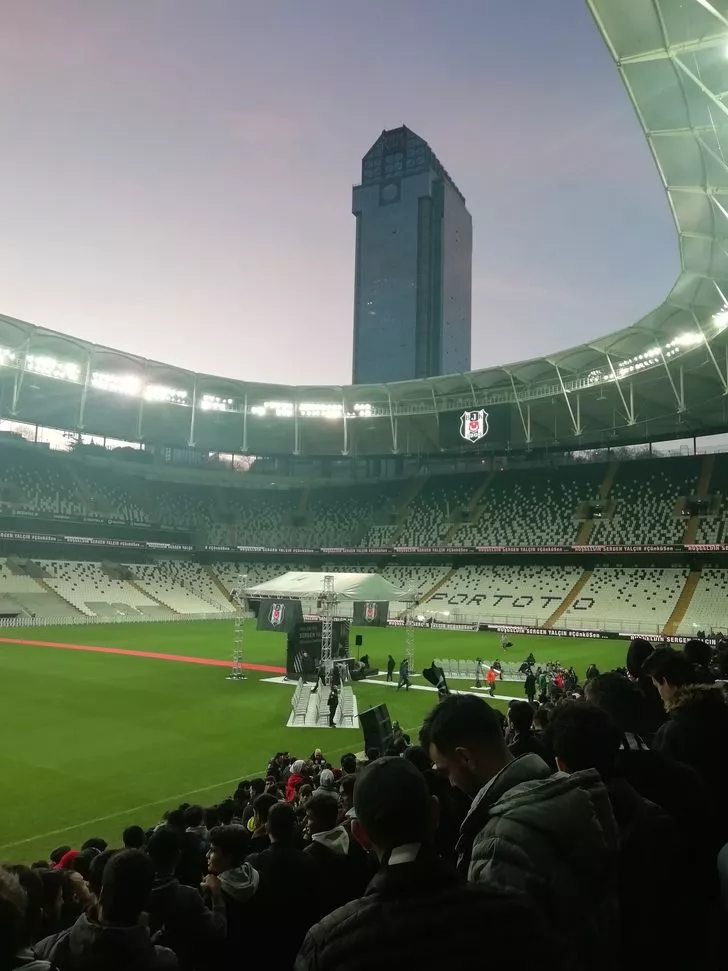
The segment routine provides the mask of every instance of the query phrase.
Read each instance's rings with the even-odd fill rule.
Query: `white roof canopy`
[[[305,572],[288,572],[275,579],[247,588],[247,595],[254,597],[289,597],[310,599],[322,595],[324,588],[324,579],[328,576],[332,576],[334,593],[338,600],[378,602],[407,601],[415,599],[412,590],[396,587],[380,575],[372,573],[328,573],[307,571]]]

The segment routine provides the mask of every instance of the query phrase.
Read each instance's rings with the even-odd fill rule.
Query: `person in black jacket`
[[[720,687],[696,683],[696,675],[692,664],[684,655],[670,648],[661,648],[653,653],[643,667],[644,674],[651,678],[663,701],[668,717],[655,736],[653,745],[656,750],[677,761],[693,766],[703,779],[714,805],[720,825],[720,837],[722,842],[728,841],[728,734],[728,705]]]
[[[269,848],[250,856],[247,861],[259,874],[260,881],[257,893],[257,915],[255,931],[256,938],[274,943],[277,967],[290,968],[309,928],[328,912],[321,891],[319,869],[313,859],[300,848],[295,811],[290,804],[279,802],[270,809],[268,817]]]
[[[208,955],[226,936],[226,912],[224,902],[220,894],[212,898],[213,910],[205,906],[198,890],[181,884],[175,875],[180,853],[178,836],[166,826],[152,833],[145,851],[154,865],[154,879],[148,907],[148,924],[155,944],[166,946],[177,954],[182,971],[195,971],[208,967]]]
[[[306,812],[311,841],[304,851],[308,858],[315,863],[320,881],[324,912],[328,912],[359,896],[363,893],[372,874],[368,856],[356,840],[351,837],[344,825],[337,825],[339,814],[339,799],[335,794],[318,789],[306,803]]]
[[[643,798],[617,771],[621,732],[606,712],[584,701],[567,701],[555,710],[549,724],[548,732],[559,770],[568,773],[596,768],[606,786],[620,836],[618,890],[621,921],[619,971],[641,971],[649,954],[649,966],[679,971],[691,966],[702,967],[700,963],[692,965],[691,956],[697,953],[692,936],[675,934],[694,892],[684,863],[690,848],[682,841],[676,821],[660,807]]]
[[[393,674],[396,663],[394,658],[390,653],[387,662],[387,675],[386,679],[389,683],[393,681]]]
[[[533,731],[533,721],[534,711],[532,705],[523,701],[516,701],[510,704],[508,711],[508,721],[511,731],[508,749],[515,758],[528,753],[536,754],[544,760],[548,765],[553,767],[554,760],[553,754],[543,739],[537,738]]]
[[[514,971],[552,971],[556,966],[549,951],[549,934],[541,918],[524,897],[482,885],[461,883],[454,869],[437,856],[432,843],[437,826],[437,800],[430,796],[424,777],[409,760],[395,757],[379,759],[363,770],[356,782],[354,799],[357,818],[351,823],[359,838],[371,846],[383,865],[368,887],[365,896],[339,908],[309,930],[296,960],[295,971],[400,971],[404,968],[447,968],[451,971],[469,971],[485,962]]]

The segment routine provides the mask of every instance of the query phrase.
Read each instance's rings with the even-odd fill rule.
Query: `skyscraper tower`
[[[471,341],[472,223],[464,198],[427,143],[405,126],[383,132],[362,160],[361,184],[353,189],[353,212],[356,218],[356,244],[353,383],[382,383],[470,370]]]

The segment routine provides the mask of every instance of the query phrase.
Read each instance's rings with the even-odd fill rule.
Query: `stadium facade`
[[[362,160],[361,184],[353,188],[353,211],[356,218],[356,230],[353,380],[355,384],[383,383],[469,371],[471,358],[472,221],[461,193],[426,142],[405,126],[383,132]]]
[[[563,451],[676,439],[721,432],[728,428],[728,232],[728,118],[723,99],[728,33],[725,16],[713,5],[692,0],[588,0],[646,136],[676,224],[681,260],[681,274],[663,302],[643,319],[605,337],[537,359],[424,379],[334,387],[271,385],[198,374],[86,342],[7,317],[0,317],[0,415],[7,419],[162,447],[265,456],[373,457],[393,454],[471,456],[557,449]],[[484,434],[464,440],[461,434],[464,413],[482,412]]]

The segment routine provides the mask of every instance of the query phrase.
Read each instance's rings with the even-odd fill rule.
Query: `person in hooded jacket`
[[[306,812],[311,841],[304,852],[316,865],[318,871],[324,910],[326,913],[362,895],[372,875],[371,865],[367,853],[352,837],[344,825],[337,825],[339,813],[339,799],[334,793],[319,789],[311,796],[306,805]]]
[[[210,833],[210,847],[208,853],[208,874],[204,881],[204,902],[209,909],[218,912],[223,906],[225,913],[226,932],[224,941],[217,952],[221,968],[236,967],[249,947],[250,941],[255,932],[258,916],[258,900],[256,896],[260,882],[259,873],[245,859],[249,852],[249,835],[243,827],[232,825],[213,828]]]
[[[104,872],[100,898],[95,912],[83,913],[70,929],[43,940],[34,948],[36,957],[48,961],[59,971],[164,971],[178,971],[179,965],[176,957],[169,949],[153,945],[148,929],[140,920],[148,904],[153,878],[153,868],[150,860],[139,850],[124,850],[114,855],[108,862]]]
[[[296,798],[297,786],[303,783],[307,780],[303,772],[305,765],[304,760],[296,760],[291,767],[291,773],[286,783],[286,788],[285,793],[286,801],[291,802]]]
[[[213,909],[206,908],[198,890],[181,884],[175,875],[180,853],[178,836],[166,826],[154,832],[147,843],[146,851],[154,867],[154,879],[148,906],[148,922],[154,943],[168,947],[177,954],[181,971],[197,971],[208,968],[209,956],[224,939],[226,932],[226,908],[221,894],[212,898]]]
[[[683,654],[670,648],[660,648],[653,653],[644,664],[642,672],[651,679],[661,698],[668,716],[653,740],[653,747],[674,760],[694,767],[703,779],[713,803],[719,822],[719,836],[722,842],[728,841],[728,741],[728,705],[720,686],[695,683],[696,677],[693,665]]]
[[[596,770],[552,775],[549,766],[533,752],[514,759],[506,744],[497,715],[485,700],[469,695],[457,695],[444,700],[426,718],[421,734],[422,747],[428,747],[433,761],[449,775],[451,783],[472,797],[471,808],[461,827],[458,843],[458,869],[468,880],[524,893],[546,916],[550,926],[564,932],[559,941],[562,971],[613,971],[616,967],[616,945],[619,935],[619,913],[616,889],[618,854],[618,831],[606,789]]]

